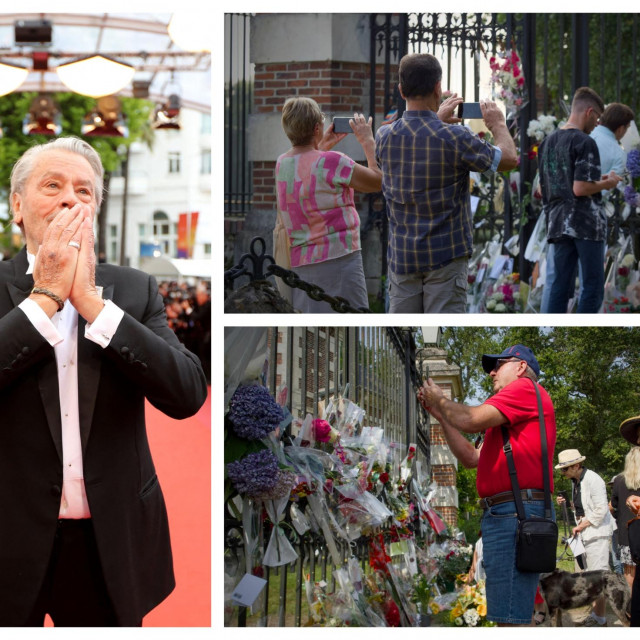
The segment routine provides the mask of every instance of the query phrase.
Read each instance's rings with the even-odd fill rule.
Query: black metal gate
[[[428,52],[443,57],[443,89],[448,86],[455,71],[461,76],[463,89],[471,87],[474,101],[479,99],[480,56],[491,56],[501,48],[515,48],[520,56],[529,100],[518,114],[518,121],[508,123],[518,134],[520,157],[519,217],[508,201],[509,182],[505,182],[505,205],[500,215],[489,206],[486,224],[490,233],[500,229],[503,242],[516,232],[520,235],[520,273],[522,279],[529,280],[531,266],[522,256],[537,216],[530,207],[530,191],[537,167],[536,159],[530,155],[532,143],[526,132],[529,122],[544,113],[566,118],[573,93],[578,87],[587,85],[599,92],[605,102],[623,102],[636,111],[638,100],[638,79],[636,74],[638,22],[638,14],[554,14],[440,13],[416,13],[412,14],[372,14],[370,19],[371,55],[371,94],[370,113],[388,113],[396,108],[400,117],[405,105],[397,89],[397,64],[405,53]],[[369,199],[369,225],[376,224],[381,227],[383,250],[383,276],[386,272],[387,220],[384,200],[379,193]],[[502,176],[492,186],[491,203]],[[470,92],[464,96],[469,102],[472,98]]]

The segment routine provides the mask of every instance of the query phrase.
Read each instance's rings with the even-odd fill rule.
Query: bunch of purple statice
[[[272,488],[264,491],[257,494],[253,494],[252,497],[264,500],[277,500],[285,496],[289,496],[291,490],[297,483],[297,477],[294,473],[282,469],[278,469],[276,477],[276,483]]]
[[[279,482],[279,470],[277,457],[270,451],[266,449],[252,453],[239,460],[227,464],[227,474],[239,494],[246,494],[250,497],[258,497],[274,489]]]
[[[283,410],[275,401],[266,387],[258,385],[247,385],[238,387],[230,402],[228,416],[233,425],[235,433],[240,437],[252,440],[264,438],[280,424],[284,418]]]

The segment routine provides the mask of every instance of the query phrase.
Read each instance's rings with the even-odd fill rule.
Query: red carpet
[[[208,400],[197,415],[189,419],[178,421],[166,416],[147,403],[147,425],[151,449],[157,472],[166,501],[169,518],[176,579],[176,588],[168,598],[144,618],[143,627],[210,627],[211,621],[211,389],[209,389]],[[47,626],[51,626],[51,622],[47,616]]]

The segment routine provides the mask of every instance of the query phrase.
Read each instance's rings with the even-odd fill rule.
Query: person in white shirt
[[[155,279],[137,270],[105,264],[96,265],[92,221],[102,199],[103,169],[98,155],[91,146],[78,138],[60,138],[29,148],[12,170],[10,201],[15,223],[20,226],[27,244],[14,259],[0,261],[0,511],[0,626],[42,626],[47,612],[56,626],[141,626],[143,616],[167,596],[175,586],[166,509],[148,445],[144,415],[145,399],[175,419],[195,414],[207,397],[206,381],[198,359],[181,345],[168,326]]]
[[[586,459],[576,448],[559,452],[557,469],[567,478],[571,479],[573,486],[573,497],[572,502],[577,524],[572,530],[572,536],[580,535],[585,548],[586,570],[609,570],[609,548],[613,527],[613,521],[609,509],[605,482],[597,473],[584,467],[581,463]],[[585,622],[585,626],[607,626],[605,613],[606,599],[604,595],[596,599],[592,612]],[[560,506],[565,500],[562,496],[558,496],[557,501]]]

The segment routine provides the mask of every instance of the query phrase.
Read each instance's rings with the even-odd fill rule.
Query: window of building
[[[118,264],[120,256],[119,255],[118,229],[117,225],[109,225],[108,230],[108,240],[107,245],[108,261],[111,263]]]
[[[153,237],[160,245],[163,254],[171,257],[176,255],[177,233],[177,224],[170,222],[169,217],[164,211],[155,211],[153,215]]]
[[[203,113],[201,119],[201,134],[211,134],[211,113]]]
[[[200,173],[203,175],[211,175],[211,151],[212,150],[208,149],[201,152],[201,166]]]
[[[180,151],[175,151],[173,152],[169,152],[168,156],[169,158],[169,173],[175,174],[180,173],[180,168],[181,162]]]

